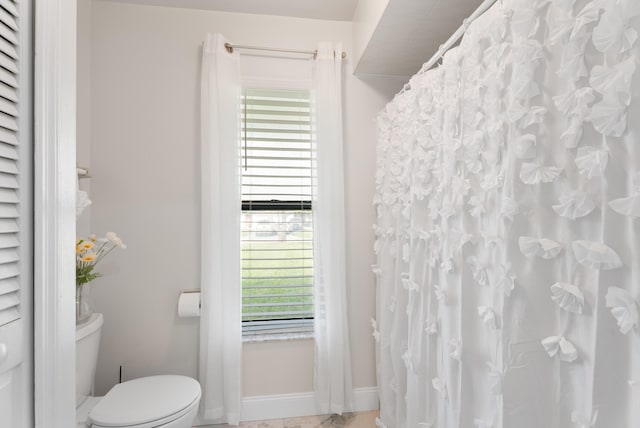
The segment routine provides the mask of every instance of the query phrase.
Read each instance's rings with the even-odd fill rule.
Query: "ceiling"
[[[351,21],[357,4],[359,0],[230,0],[110,0],[125,3],[175,7],[243,13],[286,16],[304,18],[328,20]]]

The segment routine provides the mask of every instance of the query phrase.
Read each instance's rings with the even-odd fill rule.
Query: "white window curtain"
[[[345,261],[345,223],[343,157],[342,98],[341,76],[342,70],[341,43],[334,47],[329,43],[320,43],[313,72],[316,108],[316,131],[317,169],[316,190],[313,202],[314,228],[314,259],[315,315],[315,397],[320,413],[341,413],[352,409],[352,389],[350,353],[347,314]]]
[[[228,53],[224,46],[225,40],[221,34],[209,34],[204,42],[201,82],[201,307],[199,379],[203,390],[201,401],[201,417],[203,423],[226,422],[233,426],[239,424],[241,399],[241,357],[242,343],[241,320],[240,247],[240,184],[238,108],[241,92],[239,80],[239,59],[237,53]]]

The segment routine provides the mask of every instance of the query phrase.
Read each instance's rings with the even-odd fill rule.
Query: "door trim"
[[[35,426],[41,428],[75,427],[75,281],[74,258],[75,233],[76,89],[76,0],[35,0],[34,132],[34,370],[35,391],[34,404]]]

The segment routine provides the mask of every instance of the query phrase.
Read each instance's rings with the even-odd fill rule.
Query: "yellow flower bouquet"
[[[96,235],[91,235],[87,238],[78,239],[76,242],[76,314],[77,322],[81,321],[82,303],[82,290],[84,285],[101,276],[101,274],[95,271],[95,266],[111,252],[116,248],[126,249],[126,245],[122,241],[114,232],[107,232],[104,238],[97,238]]]
[[[113,232],[108,232],[105,237],[98,239],[95,235],[91,235],[87,238],[83,239],[78,239],[76,243],[76,287],[80,287],[85,284],[97,278],[101,275],[94,271],[95,266],[112,251],[116,248],[127,248],[121,239]]]

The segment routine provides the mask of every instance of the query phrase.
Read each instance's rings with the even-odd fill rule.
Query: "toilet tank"
[[[94,379],[99,349],[101,333],[101,328],[103,324],[103,315],[98,313],[93,313],[86,322],[76,326],[76,407],[80,406],[92,393]]]

